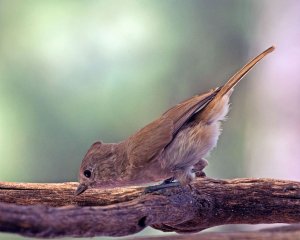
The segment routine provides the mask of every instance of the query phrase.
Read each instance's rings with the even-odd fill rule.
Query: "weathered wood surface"
[[[162,190],[146,195],[143,187],[136,187],[107,190],[90,190],[77,197],[73,196],[77,183],[48,184],[12,183],[0,183],[0,231],[22,234],[26,236],[41,237],[59,237],[74,236],[78,237],[91,236],[124,236],[139,232],[147,226],[151,226],[162,231],[173,231],[181,233],[196,232],[214,226],[239,223],[255,224],[262,223],[300,223],[300,182],[269,179],[248,179],[218,180],[206,178],[195,181],[191,187],[179,187]]]

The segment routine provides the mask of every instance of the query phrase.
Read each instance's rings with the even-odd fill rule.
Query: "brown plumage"
[[[248,63],[239,71],[222,87],[215,89],[203,94],[195,96],[173,107],[167,111],[159,118],[146,126],[125,140],[119,143],[108,143],[96,142],[90,147],[83,160],[80,168],[79,177],[80,184],[76,192],[76,195],[80,194],[90,187],[107,188],[133,185],[146,184],[171,178],[177,180],[181,185],[189,184],[195,176],[195,172],[201,173],[203,169],[207,164],[207,161],[203,159],[216,145],[220,132],[220,122],[225,118],[228,111],[229,99],[234,87],[251,69],[258,62],[266,55],[274,50],[274,47],[270,47]]]

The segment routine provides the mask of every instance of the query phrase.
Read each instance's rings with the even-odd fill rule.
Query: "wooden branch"
[[[150,194],[144,194],[144,188],[139,187],[105,190],[90,190],[75,198],[74,193],[77,183],[48,184],[10,183],[0,183],[0,231],[42,238],[71,236],[80,237],[105,236],[123,236],[139,232],[147,226],[151,226],[162,231],[173,231],[181,233],[196,232],[213,226],[240,223],[254,224],[263,223],[300,223],[300,182],[266,179],[249,179],[217,180],[205,178],[196,180],[191,187],[179,187],[161,190]]]

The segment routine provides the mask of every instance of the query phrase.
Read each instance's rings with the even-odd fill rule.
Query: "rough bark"
[[[176,187],[145,194],[143,187],[136,187],[108,190],[104,191],[95,189],[89,190],[76,198],[73,193],[77,187],[76,183],[49,184],[11,183],[0,183],[0,231],[22,234],[26,236],[41,237],[59,237],[74,236],[78,237],[97,236],[124,236],[139,232],[147,226],[151,226],[162,231],[174,231],[180,233],[196,232],[213,226],[240,223],[254,224],[263,223],[300,223],[300,182],[266,179],[248,179],[218,180],[205,178],[196,180],[190,187]]]

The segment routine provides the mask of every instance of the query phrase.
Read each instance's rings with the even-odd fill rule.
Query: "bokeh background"
[[[264,60],[237,86],[232,98],[232,108],[217,147],[209,157],[210,164],[206,171],[209,176],[220,178],[251,177],[267,177],[300,180],[300,66],[300,2],[289,0],[242,0],[173,1],[169,0],[137,1],[80,1],[58,0],[32,1],[0,0],[0,181],[35,182],[53,182],[76,181],[78,169],[83,156],[90,145],[98,139],[108,142],[121,140],[157,117],[174,104],[191,96],[221,85],[248,60],[273,44],[278,48]],[[23,239],[14,235],[0,234],[0,239]],[[151,229],[147,229],[139,235],[159,234]],[[243,230],[248,226],[242,225],[229,228]]]

